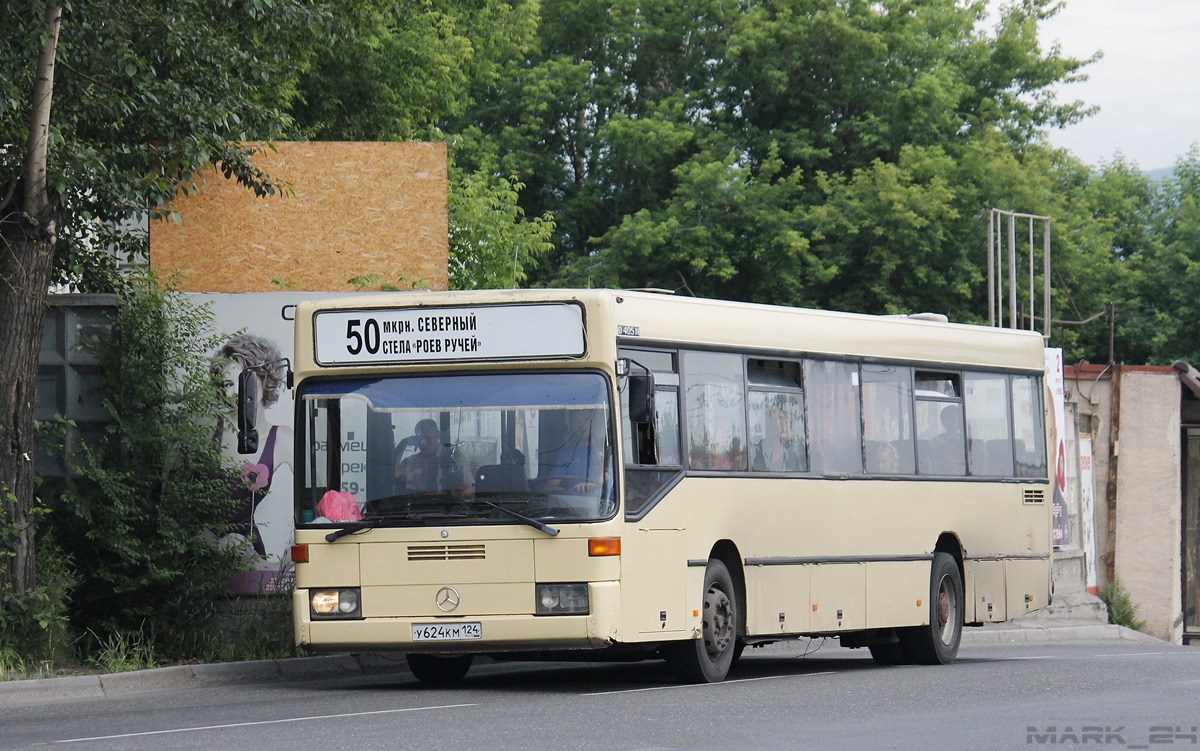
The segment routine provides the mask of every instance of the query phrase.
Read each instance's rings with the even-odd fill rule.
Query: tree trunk
[[[30,125],[17,212],[0,212],[0,348],[0,498],[4,513],[3,523],[16,530],[13,549],[4,551],[5,566],[0,567],[0,586],[10,583],[19,594],[35,587],[35,544],[32,525],[34,490],[34,422],[38,365],[47,292],[53,274],[53,254],[57,236],[57,207],[51,203],[47,185],[47,151],[56,51],[62,12],[60,0],[48,1],[44,18],[45,42],[38,59],[31,106]]]

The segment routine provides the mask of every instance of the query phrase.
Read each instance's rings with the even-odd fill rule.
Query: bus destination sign
[[[315,360],[322,365],[351,365],[462,360],[488,360],[522,358],[578,357],[586,353],[582,306],[572,303],[543,304],[464,307],[342,310],[318,311],[314,316],[314,338]]]

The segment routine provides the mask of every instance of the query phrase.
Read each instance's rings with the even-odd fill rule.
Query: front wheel
[[[727,567],[721,560],[710,560],[705,570],[701,639],[672,644],[667,651],[668,663],[680,679],[692,683],[711,683],[724,681],[738,652],[737,626],[739,614],[736,590]]]
[[[904,648],[913,661],[922,664],[947,664],[955,660],[960,645],[964,620],[963,585],[961,575],[955,560],[950,554],[935,553],[931,570],[930,593],[930,625],[904,629],[901,633]]]
[[[408,654],[406,657],[408,665],[414,676],[423,683],[442,686],[456,683],[465,677],[471,666],[473,659],[473,655],[462,655],[448,656],[421,654]]]

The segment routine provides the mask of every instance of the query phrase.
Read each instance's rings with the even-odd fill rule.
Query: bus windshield
[[[541,521],[584,522],[610,518],[616,510],[612,412],[606,378],[597,372],[554,373],[468,374],[311,381],[299,396],[303,488],[297,496],[297,525],[420,526],[426,524],[511,524],[520,516]]]

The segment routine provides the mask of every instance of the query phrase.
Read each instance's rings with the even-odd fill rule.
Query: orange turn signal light
[[[309,562],[309,544],[296,544],[291,546],[290,553],[291,560],[295,563],[305,563]]]
[[[619,556],[621,552],[621,538],[589,538],[588,543],[588,554],[590,557],[613,556]]]

